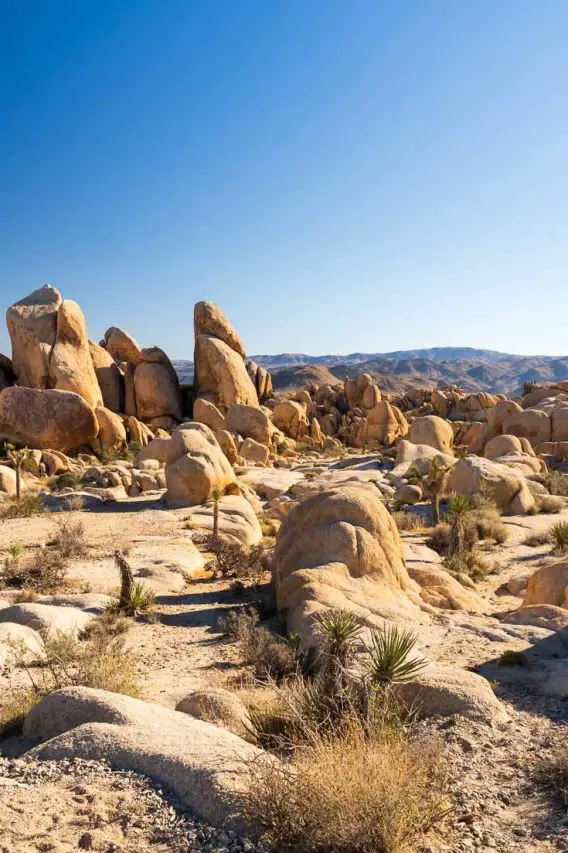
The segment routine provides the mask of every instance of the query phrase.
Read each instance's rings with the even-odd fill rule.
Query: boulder
[[[0,492],[11,496],[16,495],[17,488],[16,487],[16,474],[15,470],[5,465],[0,465]],[[25,488],[25,483],[21,482],[22,492]]]
[[[301,438],[306,435],[309,426],[306,411],[303,405],[295,401],[289,400],[282,400],[277,403],[273,410],[272,421],[275,427],[280,430],[286,435],[296,440]]]
[[[553,442],[563,442],[568,441],[568,406],[563,406],[552,413],[551,418],[551,438]]]
[[[440,566],[416,563],[408,567],[408,576],[419,585],[421,600],[434,607],[449,610],[467,611],[474,613],[482,611],[484,606],[482,600],[476,593],[466,589],[463,585]]]
[[[563,607],[547,604],[535,604],[533,605],[523,606],[516,610],[508,613],[500,620],[506,624],[523,625],[529,625],[553,631],[559,631],[568,627],[568,610]]]
[[[524,450],[519,437],[512,435],[500,435],[494,437],[487,442],[484,448],[484,457],[494,460],[507,455],[520,453]]]
[[[236,465],[239,456],[236,444],[233,435],[227,430],[221,429],[214,431],[215,436],[223,452],[231,465]]]
[[[105,333],[101,346],[106,349],[113,359],[118,363],[125,362],[129,362],[135,365],[138,363],[141,351],[139,346],[132,336],[122,329],[117,327],[110,327]]]
[[[138,363],[134,372],[134,384],[137,418],[143,421],[154,421],[158,418],[170,417],[179,422],[183,418],[181,392],[177,375],[167,355],[157,347],[141,350]]]
[[[179,426],[172,435],[167,451],[166,462],[166,476],[167,488],[166,501],[169,507],[191,506],[204,503],[211,498],[213,490],[217,488],[224,492],[227,487],[236,483],[234,472],[212,431],[206,425],[190,422]]]
[[[124,377],[120,369],[108,351],[89,339],[89,351],[105,408],[117,413],[124,412]]]
[[[246,368],[256,390],[260,405],[273,397],[273,389],[271,375],[264,367],[257,365],[254,361],[248,360],[246,363]]]
[[[127,770],[148,776],[176,794],[192,814],[205,821],[228,828],[242,829],[243,797],[245,793],[249,763],[264,759],[262,751],[226,730],[182,713],[126,696],[84,687],[71,687],[51,693],[34,708],[25,720],[24,735],[30,738],[40,737],[45,742],[28,753],[33,758],[43,760],[58,760],[74,758],[109,762],[115,769]]]
[[[84,315],[79,305],[71,300],[64,300],[59,307],[57,314],[56,336],[53,348],[49,358],[50,386],[60,390],[73,392],[80,395],[94,409],[102,405],[103,399],[91,357]]]
[[[503,422],[503,433],[526,438],[528,439],[533,447],[551,440],[551,419],[545,412],[535,409],[526,409],[509,415]]]
[[[416,485],[406,484],[399,487],[394,494],[394,504],[397,509],[405,505],[412,505],[418,503],[422,498],[422,489]]]
[[[6,319],[12,345],[12,365],[19,385],[36,389],[46,389],[51,387],[51,377],[49,363],[57,332],[57,313],[63,301],[58,290],[46,284],[8,309]]]
[[[469,456],[458,460],[448,476],[447,485],[447,492],[452,493],[474,495],[483,493],[493,498],[502,511],[511,514],[525,514],[534,511],[535,501],[533,496],[522,473],[507,466],[481,457]]]
[[[81,396],[71,392],[53,389],[43,390],[15,386],[5,389],[0,395],[0,436],[12,442],[34,448],[47,448],[66,452],[90,443],[97,435],[99,427],[95,412]]]
[[[97,441],[102,448],[109,449],[118,450],[126,446],[127,442],[126,430],[122,418],[117,414],[106,408],[101,406],[96,409],[95,413],[97,420],[99,429],[97,437]]]
[[[26,626],[43,634],[55,633],[58,631],[79,633],[87,626],[93,617],[93,615],[75,607],[61,606],[37,603],[16,604],[0,610],[0,623],[13,623]]]
[[[395,694],[405,706],[422,716],[448,716],[459,715],[471,719],[489,723],[506,723],[509,718],[503,706],[496,697],[486,679],[472,672],[436,663],[428,666],[411,681],[393,686]]]
[[[446,421],[435,415],[430,415],[416,418],[411,425],[408,435],[408,439],[411,443],[431,446],[431,447],[440,452],[448,455],[452,455],[453,435],[453,431],[451,425]]]
[[[266,412],[257,407],[237,404],[230,407],[227,413],[226,420],[226,429],[245,438],[250,438],[262,444],[269,445],[273,434],[275,430]]]
[[[488,432],[487,439],[507,431],[503,427],[504,423],[512,416],[522,411],[521,405],[511,400],[505,400],[500,402],[493,408],[487,411],[487,422]]]
[[[144,447],[139,452],[135,460],[135,467],[140,467],[140,465],[146,461],[155,460],[159,463],[165,463],[166,461],[170,439],[169,435],[168,438],[154,438]]]
[[[297,505],[285,518],[279,531],[272,563],[273,578],[276,586],[278,607],[286,613],[289,631],[298,633],[306,645],[317,645],[317,635],[312,622],[318,612],[331,608],[354,611],[370,625],[382,625],[384,619],[415,619],[419,614],[418,586],[409,579],[403,558],[399,533],[392,517],[381,502],[380,494],[374,485],[365,483],[347,484],[318,493]]]
[[[204,335],[215,337],[224,343],[241,357],[243,361],[246,359],[244,347],[236,331],[226,316],[216,304],[208,301],[202,301],[195,304],[194,309],[194,330],[195,336]]]
[[[236,695],[227,690],[219,688],[215,689],[211,688],[207,690],[199,690],[186,695],[177,704],[175,710],[220,726],[242,736],[247,734],[251,727],[251,722],[246,708]]]
[[[197,398],[194,403],[193,408],[193,420],[206,425],[213,431],[226,429],[226,421],[225,417],[213,403],[203,398]]]
[[[409,441],[403,439],[397,446],[397,453],[394,467],[388,476],[394,483],[402,483],[403,478],[407,476],[411,468],[415,468],[420,475],[427,473],[430,467],[431,461],[435,458],[448,467],[455,465],[457,460],[453,455],[443,454],[428,445],[424,445],[414,444]]]
[[[547,565],[543,566],[533,573],[528,580],[527,587],[523,601],[522,607],[545,604],[552,605],[556,607],[568,608],[567,590],[568,584],[568,560],[560,560]]]
[[[44,659],[44,645],[40,634],[35,630],[25,625],[14,623],[6,622],[0,624],[0,669],[10,662],[22,662],[29,663]]]
[[[368,411],[366,420],[363,424],[361,436],[358,443],[362,446],[367,440],[374,440],[387,446],[393,444],[398,437],[405,435],[408,431],[408,425],[404,416],[397,408],[386,401],[379,401],[373,408]]]
[[[269,457],[269,450],[267,446],[258,442],[251,438],[246,438],[239,447],[239,455],[246,461],[263,465],[267,464]]]
[[[246,498],[240,495],[228,495],[221,498],[218,503],[219,517],[219,535],[226,540],[248,546],[258,544],[262,538],[262,530],[254,509]],[[213,531],[214,517],[214,510],[212,502],[189,509],[188,517],[190,521],[190,528],[197,530]]]
[[[16,376],[14,372],[11,360],[0,352],[0,391],[7,387],[12,386],[16,380]]]
[[[146,425],[141,422],[134,416],[128,416],[126,419],[126,426],[129,436],[131,442],[137,442],[142,445],[142,447],[146,446],[154,437],[152,430]]]

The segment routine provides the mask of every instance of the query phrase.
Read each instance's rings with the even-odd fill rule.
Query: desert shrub
[[[265,549],[261,544],[247,548],[239,543],[228,542],[213,535],[206,535],[200,539],[199,544],[207,551],[212,554],[212,558],[206,563],[205,569],[212,572],[214,578],[229,579],[233,578],[255,583],[259,583],[264,572]]]
[[[554,514],[559,513],[565,508],[565,501],[562,497],[553,495],[536,495],[536,502],[538,511],[542,513]]]
[[[239,608],[228,612],[226,616],[218,621],[221,630],[229,639],[237,644],[244,664],[252,668],[255,676],[260,680],[264,680],[272,678],[278,681],[296,670],[297,666],[296,645],[295,637],[289,641],[260,625],[258,613],[254,610],[249,608]]]
[[[444,567],[453,575],[465,574],[472,578],[472,580],[477,581],[481,580],[496,570],[495,565],[484,558],[482,554],[476,549],[445,556],[443,560]]]
[[[549,538],[553,545],[554,552],[559,555],[562,555],[568,552],[568,522],[558,522],[551,527],[548,532]]]
[[[395,624],[382,630],[373,630],[371,634],[371,645],[369,649],[369,674],[371,681],[375,684],[381,685],[412,680],[426,665],[424,659],[417,657],[410,657],[417,643],[417,637],[411,632],[399,629]]]
[[[82,478],[77,474],[68,471],[55,476],[51,482],[50,487],[52,492],[59,492],[67,488],[78,489],[82,484]]]
[[[82,521],[71,516],[68,516],[57,519],[57,531],[51,543],[63,558],[67,560],[76,557],[84,556],[87,552],[87,545],[85,539],[85,529]]]
[[[4,586],[18,588],[32,591],[36,593],[49,593],[57,591],[64,585],[67,571],[67,560],[57,551],[45,547],[45,549],[39,549],[25,559],[13,562],[7,561],[4,567],[0,580]]]
[[[528,658],[523,653],[512,650],[507,650],[502,653],[498,660],[498,665],[504,667],[512,667],[517,666],[524,667],[528,666]]]
[[[417,514],[401,510],[393,513],[393,518],[399,531],[414,531],[422,529],[424,526],[424,520]]]
[[[24,494],[19,500],[14,496],[6,503],[0,505],[0,518],[8,519],[32,517],[34,515],[40,514],[44,509],[41,496],[33,494]]]
[[[441,522],[433,528],[427,541],[428,546],[435,550],[440,554],[446,554],[448,550],[449,546],[451,531],[451,526],[445,522]]]
[[[0,740],[10,737],[20,735],[22,730],[23,724],[26,717],[39,700],[38,694],[32,689],[17,689],[9,695],[4,689],[0,702]]]
[[[439,745],[427,741],[410,739],[401,731],[376,727],[371,732],[355,720],[340,738],[321,732],[295,753],[290,763],[255,762],[251,767],[245,809],[250,826],[262,828],[265,838],[279,849],[309,850],[318,853],[392,853],[412,849],[422,834],[447,813],[446,785],[444,765]]]
[[[537,547],[545,545],[550,543],[550,536],[548,531],[541,531],[539,532],[531,533],[524,539],[522,544],[526,545],[530,547]]]
[[[568,474],[557,471],[550,471],[543,477],[543,482],[548,491],[552,495],[568,497]]]

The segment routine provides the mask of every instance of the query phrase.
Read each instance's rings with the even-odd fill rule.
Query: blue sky
[[[111,325],[125,326],[144,345],[161,345],[173,357],[192,357],[192,305],[198,298],[218,301],[237,327],[250,353],[291,351],[347,353],[445,345],[470,345],[523,353],[568,354],[568,1],[552,0],[218,0],[0,0],[0,309],[48,281],[81,304],[95,340]],[[10,350],[2,323],[0,350]]]

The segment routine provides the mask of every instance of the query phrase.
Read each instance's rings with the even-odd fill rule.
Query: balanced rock
[[[94,409],[103,404],[102,396],[91,357],[84,315],[77,303],[71,300],[64,300],[59,307],[57,315],[56,337],[49,361],[49,367],[52,387],[78,394]]]
[[[237,482],[232,468],[213,433],[207,426],[194,422],[189,422],[179,426],[172,435],[167,450],[166,462],[167,504],[172,507],[189,506],[204,503],[210,499],[214,489],[220,489],[222,493],[228,487]]]
[[[46,284],[9,308],[6,317],[7,324],[12,344],[12,363],[19,385],[37,389],[46,389],[51,387],[51,377],[49,363],[57,332],[57,314],[62,302],[62,298],[58,290]]]
[[[126,362],[137,364],[139,360],[141,349],[132,336],[122,329],[118,327],[110,327],[105,333],[101,346],[105,348],[117,363]]]

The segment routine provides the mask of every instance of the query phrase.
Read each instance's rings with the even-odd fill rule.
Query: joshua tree
[[[436,525],[440,522],[440,501],[445,491],[446,487],[447,478],[452,466],[447,464],[439,457],[433,457],[430,461],[426,473],[420,473],[415,465],[409,470],[409,479],[416,482],[422,488],[423,494],[430,498],[432,509],[432,516],[433,524]]]
[[[118,608],[120,612],[125,612],[129,609],[132,596],[132,592],[134,581],[132,570],[124,555],[120,550],[115,550],[115,561],[120,573],[121,583],[120,595]]]
[[[219,502],[222,496],[222,492],[220,488],[216,487],[212,490],[211,497],[212,502],[213,500],[213,536],[218,539],[219,531]]]
[[[16,476],[16,497],[19,502],[21,498],[21,474],[23,463],[30,454],[30,450],[26,447],[18,449],[12,444],[6,444],[6,451],[8,459],[14,463]]]

